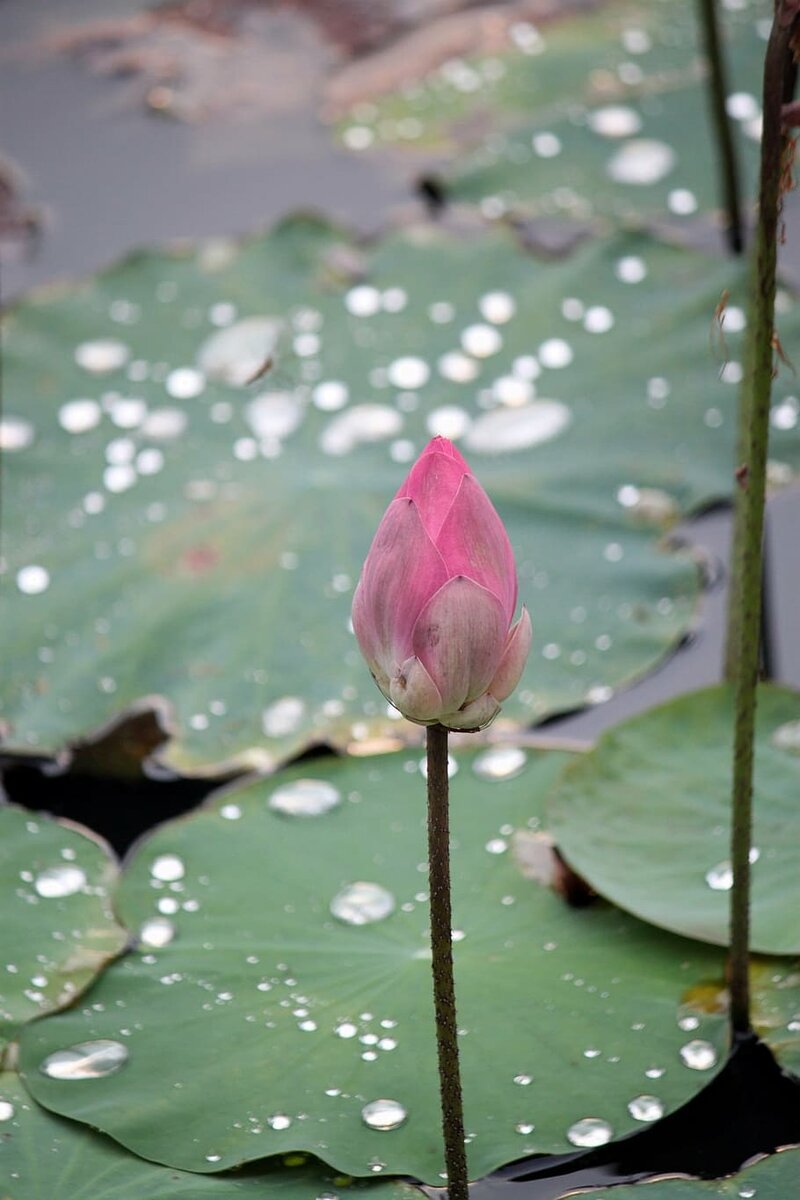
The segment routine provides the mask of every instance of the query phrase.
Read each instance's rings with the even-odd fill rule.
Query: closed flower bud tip
[[[421,724],[439,723],[451,729],[479,729],[490,723],[519,681],[531,643],[531,623],[526,609],[513,625],[518,587],[513,553],[504,527],[490,500],[453,444],[440,436],[430,442],[412,468],[381,521],[368,554],[353,601],[353,624],[359,646],[382,693],[409,719]]]

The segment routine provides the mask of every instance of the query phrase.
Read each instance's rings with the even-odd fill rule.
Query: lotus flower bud
[[[489,724],[519,681],[531,643],[531,623],[526,609],[513,626],[518,586],[513,554],[506,531],[488,497],[451,441],[438,436],[427,445],[384,515],[367,556],[353,602],[353,624],[359,646],[382,693],[407,719],[423,725],[439,723],[453,730],[476,730]]]

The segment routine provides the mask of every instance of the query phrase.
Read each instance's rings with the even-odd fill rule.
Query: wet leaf
[[[72,1003],[110,960],[124,948],[128,936],[114,919],[108,894],[118,873],[105,844],[55,820],[8,805],[0,808],[0,1014],[0,1046],[14,1038],[24,1022]]]
[[[577,760],[566,772],[550,797],[548,825],[567,860],[598,892],[634,914],[661,927],[719,945],[727,945],[731,874],[729,855],[733,706],[728,687],[716,687],[692,693],[635,717],[605,734],[593,752]],[[800,694],[781,688],[764,685],[758,692],[752,864],[752,947],[761,953],[792,954],[800,953],[800,813],[796,802],[800,775]]]
[[[412,87],[407,78],[403,88],[371,104],[359,104],[339,129],[344,143],[357,152],[390,145],[418,160],[421,152],[446,156],[454,163],[445,184],[452,200],[479,203],[486,216],[497,217],[509,212],[585,219],[600,215],[625,220],[668,213],[678,222],[720,206],[702,40],[695,5],[688,0],[604,5],[601,10],[536,26],[522,22],[512,25],[507,49],[468,59],[450,59]],[[760,83],[763,65],[765,4],[721,12],[724,50],[728,58],[729,106],[747,199],[753,194],[760,133]]]
[[[174,1200],[226,1200],[230,1197],[267,1195],[284,1200],[307,1200],[311,1196],[335,1197],[368,1193],[372,1200],[415,1200],[419,1191],[398,1181],[356,1182],[333,1174],[313,1159],[285,1165],[280,1159],[255,1171],[229,1176],[200,1176],[157,1165],[135,1157],[109,1139],[78,1124],[57,1118],[34,1102],[14,1072],[0,1073],[0,1163],[7,1200],[42,1200],[46,1197],[69,1196],[71,1200]]]
[[[785,1200],[794,1194],[800,1174],[800,1150],[788,1149],[767,1157],[727,1179],[707,1181],[693,1180],[678,1180],[658,1181],[633,1187],[620,1186],[586,1193],[590,1198],[613,1200],[695,1200]]]
[[[517,551],[523,600],[534,614],[536,646],[521,686],[504,707],[504,719],[527,722],[593,700],[653,667],[687,629],[698,583],[691,563],[665,551],[660,539],[679,514],[731,491],[744,270],[630,235],[585,246],[564,262],[536,264],[502,231],[463,240],[426,227],[397,234],[364,253],[364,279],[356,285],[330,266],[355,246],[329,226],[298,219],[249,244],[212,243],[174,255],[139,255],[88,284],[28,301],[7,319],[5,422],[16,421],[6,468],[7,612],[15,630],[0,698],[10,748],[49,751],[80,739],[144,697],[164,696],[175,706],[177,733],[165,755],[176,769],[204,772],[249,755],[263,767],[322,739],[340,744],[397,729],[366,672],[348,625],[352,588],[386,502],[432,431],[455,437],[497,505]],[[773,452],[789,476],[800,455],[797,402],[787,392],[793,381],[776,383]],[[725,371],[709,345],[709,325],[724,290],[728,293]],[[788,342],[798,320],[786,296],[780,325]],[[275,365],[249,389],[243,384],[271,358]]]
[[[224,1167],[272,1153],[307,1151],[352,1174],[408,1173],[435,1184],[442,1169],[430,978],[424,797],[418,752],[357,759],[316,758],[258,784],[225,793],[208,808],[143,842],[127,871],[117,902],[127,922],[142,929],[143,946],[104,975],[86,1007],[31,1026],[23,1038],[22,1063],[26,1083],[37,1100],[54,1110],[103,1129],[138,1154],[184,1169],[208,1171],[210,1154]],[[540,800],[565,757],[500,745],[481,754],[459,753],[452,788],[455,959],[471,1177],[531,1152],[561,1152],[639,1127],[629,1105],[640,1095],[653,1095],[671,1112],[710,1079],[725,1041],[724,1018],[702,1012],[682,1028],[684,993],[724,969],[720,952],[655,930],[602,903],[573,910],[550,891],[521,877],[510,855],[513,829],[538,827]],[[67,1047],[99,1040],[122,1044],[130,1056],[119,1071],[80,1080],[50,1077],[45,1060]],[[376,1100],[391,1100],[407,1113],[384,1130],[367,1127],[362,1110]]]

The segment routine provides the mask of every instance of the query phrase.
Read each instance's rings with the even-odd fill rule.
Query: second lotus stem
[[[730,942],[731,1033],[734,1039],[750,1031],[749,992],[750,849],[751,845],[755,709],[759,661],[762,591],[762,551],[770,404],[776,341],[774,321],[778,227],[790,145],[782,126],[782,106],[785,100],[787,75],[793,70],[791,43],[796,22],[796,4],[782,0],[776,6],[776,14],[766,52],[763,100],[764,123],[762,140],[758,213],[745,376],[741,393],[742,429],[736,475],[740,486],[735,511],[734,555],[728,650],[728,676],[734,687],[735,707],[731,857],[733,872]]]

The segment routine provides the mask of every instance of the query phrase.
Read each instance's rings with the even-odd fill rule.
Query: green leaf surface
[[[570,13],[537,29],[522,22],[512,27],[509,49],[466,60],[450,59],[425,78],[369,105],[360,104],[339,129],[345,144],[357,150],[389,145],[411,152],[416,162],[420,151],[452,156],[455,164],[446,170],[449,194],[455,199],[482,203],[487,216],[498,216],[510,209],[536,215],[565,214],[585,218],[599,214],[624,219],[670,213],[677,219],[720,206],[715,141],[710,121],[705,59],[696,5],[689,0],[655,0],[649,3],[616,3],[588,13]],[[746,203],[750,201],[756,176],[760,113],[759,101],[769,6],[759,2],[720,12],[736,143]],[[616,156],[623,151],[627,175]]]
[[[633,718],[605,734],[594,750],[570,766],[550,797],[548,824],[568,862],[602,895],[641,918],[667,929],[719,945],[727,945],[731,876],[729,854],[733,716],[733,691],[722,685],[689,694]],[[761,953],[794,954],[800,952],[800,817],[797,800],[800,777],[800,694],[766,685],[759,690],[756,726],[752,884],[752,948]]]
[[[585,1193],[596,1200],[701,1200],[788,1200],[796,1194],[800,1170],[800,1150],[791,1148],[765,1158],[728,1179],[707,1181],[693,1180],[670,1180],[626,1186],[619,1186]]]
[[[418,1190],[398,1181],[362,1182],[334,1175],[321,1164],[294,1155],[288,1162],[279,1159],[256,1170],[228,1176],[200,1176],[141,1160],[85,1126],[56,1117],[33,1101],[14,1072],[0,1073],[0,1175],[3,1200],[55,1200],[62,1197],[78,1200],[226,1200],[230,1197],[257,1196],[265,1200],[307,1200],[314,1196],[360,1195],[371,1200],[414,1200]]]
[[[150,942],[114,967],[91,993],[91,1005],[31,1026],[22,1041],[22,1067],[28,1089],[47,1107],[99,1127],[142,1156],[185,1169],[211,1170],[209,1155],[223,1167],[272,1153],[307,1151],[356,1176],[382,1170],[437,1182],[442,1169],[428,936],[424,786],[416,753],[360,759],[319,758],[220,797],[211,807],[152,836],[130,862],[119,897],[120,910],[133,927],[160,916],[156,937],[176,935],[162,950]],[[603,904],[579,911],[520,875],[507,849],[513,830],[538,827],[540,798],[552,783],[565,756],[531,752],[524,766],[503,748],[482,761],[462,753],[452,787],[455,966],[471,1178],[528,1153],[568,1151],[568,1129],[587,1116],[606,1121],[617,1137],[638,1126],[627,1106],[639,1095],[655,1094],[670,1112],[708,1080],[725,1041],[724,1018],[703,1011],[683,1029],[683,995],[724,968],[719,951],[661,933]],[[52,1079],[41,1068],[48,1054],[93,1039],[113,1039],[130,1051],[125,1067],[105,1077],[77,1080]],[[396,908],[382,919],[355,926],[333,916],[330,905],[343,889],[357,881],[388,889]],[[364,1124],[362,1108],[378,1098],[398,1101],[408,1114],[402,1126],[380,1131]],[[322,816],[287,816],[269,805],[310,795],[302,780],[315,780],[310,796],[341,800]],[[697,1070],[683,1064],[681,1049],[699,1041],[704,1054]]]
[[[730,291],[729,325],[740,325],[745,281],[742,270],[633,236],[587,246],[563,263],[535,263],[503,232],[461,239],[427,227],[398,233],[367,254],[327,226],[298,219],[243,247],[225,243],[173,255],[140,255],[88,284],[27,302],[8,318],[5,357],[8,456],[6,493],[7,621],[14,629],[0,699],[10,747],[52,750],[87,733],[146,695],[161,694],[176,708],[177,732],[167,757],[180,770],[205,770],[254,750],[275,761],[323,737],[340,744],[388,726],[385,710],[347,628],[352,589],[378,521],[409,465],[434,430],[456,436],[507,524],[519,563],[522,600],[533,612],[537,644],[520,687],[504,708],[509,721],[531,720],[595,699],[651,668],[686,631],[697,583],[691,564],[663,552],[657,540],[674,515],[730,491],[740,333],[729,330],[724,348],[711,345],[712,317],[723,289]],[[789,469],[800,457],[796,404],[777,383],[775,454]],[[232,384],[258,369],[280,321],[284,325],[272,373],[248,390]],[[798,318],[785,297],[781,336],[789,346]],[[351,277],[354,255],[365,278],[353,287]],[[619,279],[633,262],[638,284]]]
[[[12,1039],[25,1022],[70,1003],[87,987],[107,962],[124,948],[127,933],[118,925],[111,910],[109,892],[117,877],[116,867],[104,844],[65,824],[9,805],[0,807],[0,1046]]]

